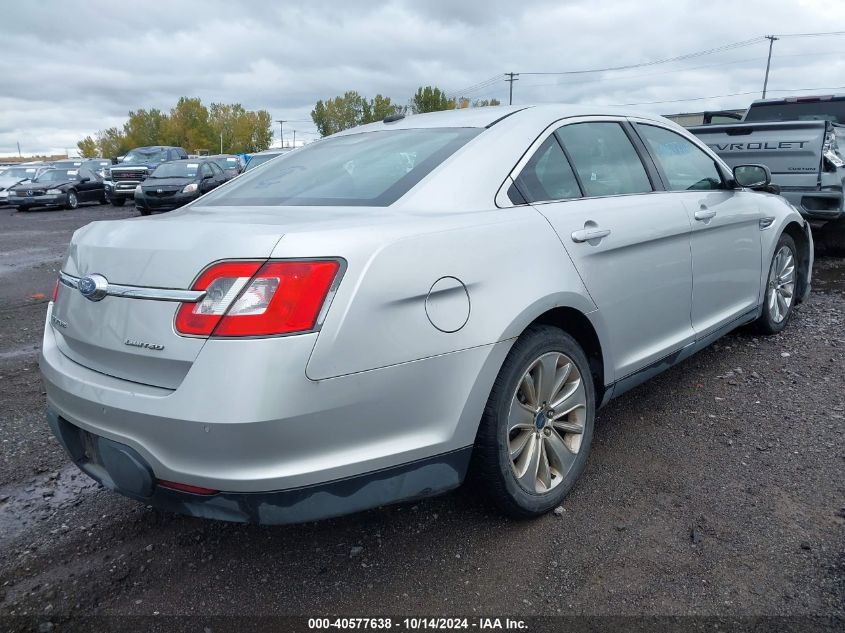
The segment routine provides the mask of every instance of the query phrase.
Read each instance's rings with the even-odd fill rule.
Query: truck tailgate
[[[742,164],[762,164],[767,166],[772,174],[772,181],[784,188],[812,189],[817,185],[821,166],[822,150],[827,123],[823,121],[799,121],[795,122],[770,122],[699,126],[688,128],[712,149],[731,167]]]

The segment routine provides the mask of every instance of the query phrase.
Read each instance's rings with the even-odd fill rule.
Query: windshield
[[[0,177],[7,178],[30,179],[36,176],[37,170],[36,168],[9,168],[0,173]]]
[[[745,122],[809,121],[820,120],[825,120],[837,123],[845,123],[845,99],[836,100],[805,102],[792,102],[751,105],[744,119]]]
[[[258,154],[251,156],[245,170],[250,170],[274,158],[278,157],[280,153],[274,154]]]
[[[221,158],[215,159],[216,164],[220,167],[225,170],[234,170],[238,169],[238,162],[237,158],[233,157],[228,157],[226,158]]]
[[[36,182],[65,182],[71,180],[75,180],[78,176],[78,170],[74,169],[49,169],[33,180]]]
[[[137,162],[163,162],[168,160],[168,150],[147,150],[143,151],[139,150],[132,150],[126,154],[122,162],[128,163]]]
[[[170,162],[158,166],[149,177],[154,178],[169,178],[173,177],[188,178],[195,178],[199,169],[199,162]]]
[[[474,128],[431,128],[369,132],[326,138],[284,155],[265,167],[233,181],[233,185],[209,195],[207,199],[209,205],[319,206],[388,206],[397,200],[448,157],[482,130]]]

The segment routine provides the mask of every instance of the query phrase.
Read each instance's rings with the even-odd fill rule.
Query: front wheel
[[[115,196],[113,197],[112,197],[110,201],[113,206],[120,207],[124,206],[125,202],[126,202],[126,198]]]
[[[78,208],[79,203],[77,195],[75,191],[72,190],[67,193],[67,201],[65,205],[66,209],[73,210]]]
[[[592,438],[595,412],[595,393],[587,358],[578,343],[566,333],[552,326],[532,326],[522,334],[509,353],[495,382],[480,425],[474,455],[475,474],[479,476],[482,490],[506,514],[516,517],[528,517],[540,515],[557,506],[572,488],[584,469]]]
[[[783,330],[791,316],[794,305],[798,278],[797,257],[797,251],[793,238],[785,233],[780,236],[774,251],[766,286],[762,313],[756,322],[757,328],[763,334],[776,334]]]

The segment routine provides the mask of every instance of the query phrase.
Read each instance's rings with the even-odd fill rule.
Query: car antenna
[[[405,113],[399,112],[388,116],[383,119],[383,123],[390,123],[398,121],[405,118]]]

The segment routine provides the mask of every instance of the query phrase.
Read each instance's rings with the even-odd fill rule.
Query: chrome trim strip
[[[190,303],[197,303],[205,297],[206,291],[185,290],[162,288],[153,288],[109,283],[106,295],[125,298]],[[79,279],[60,271],[59,280],[63,285],[74,289],[78,288]]]

